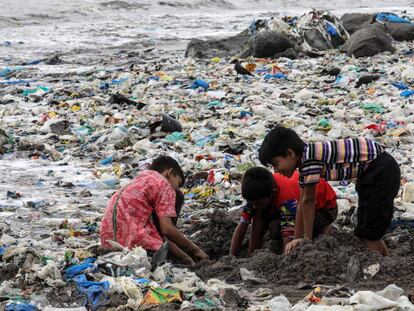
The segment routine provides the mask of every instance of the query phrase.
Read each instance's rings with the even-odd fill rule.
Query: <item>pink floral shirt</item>
[[[155,251],[159,249],[163,243],[163,240],[152,220],[152,214],[154,211],[158,218],[165,217],[176,217],[175,204],[175,191],[166,178],[156,171],[148,170],[140,173],[130,184],[116,192],[110,200],[107,206],[102,220],[100,232],[101,242],[104,247],[111,248],[107,241],[112,240],[127,248],[131,249],[136,246],[140,246],[147,250]],[[116,241],[113,228],[114,206],[118,198],[118,203],[116,209]]]

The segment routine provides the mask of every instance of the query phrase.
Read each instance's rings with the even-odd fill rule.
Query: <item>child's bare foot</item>
[[[387,247],[382,239],[380,240],[368,240],[364,239],[365,244],[367,248],[380,253],[381,255],[385,256],[389,256],[389,252]]]

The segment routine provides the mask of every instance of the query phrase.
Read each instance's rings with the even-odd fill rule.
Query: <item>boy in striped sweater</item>
[[[393,216],[394,200],[399,191],[401,174],[399,166],[393,157],[385,152],[384,148],[373,140],[365,138],[351,138],[325,142],[305,143],[293,130],[282,127],[275,127],[266,136],[260,148],[259,155],[260,160],[263,165],[272,165],[275,171],[290,178],[295,170],[299,169],[300,198],[296,216],[296,220],[294,240],[287,245],[286,252],[290,252],[299,244],[302,239],[312,239],[312,233],[315,214],[315,189],[321,178],[328,180],[356,180],[356,188],[359,198],[359,205],[357,214],[358,222],[354,231],[357,236],[364,240],[367,247],[384,255],[389,255],[388,249],[382,239],[391,222]]]

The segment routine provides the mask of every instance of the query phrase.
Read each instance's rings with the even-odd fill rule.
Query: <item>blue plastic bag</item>
[[[205,90],[207,90],[209,87],[209,83],[201,79],[196,79],[198,80],[195,80],[191,86],[192,89],[203,88]]]
[[[88,258],[84,260],[82,264],[72,266],[66,269],[65,274],[66,279],[72,279],[76,276],[83,273],[84,271],[93,267],[94,267],[94,264],[93,263],[97,260],[94,258]]]
[[[4,77],[8,78],[6,77],[11,74],[14,70],[10,68],[6,68],[0,71],[0,77]]]
[[[408,89],[408,86],[404,84],[401,82],[394,82],[391,84],[400,90],[404,90]]]
[[[407,98],[411,96],[412,95],[414,95],[414,90],[407,90],[409,89],[406,90],[402,92],[401,93],[400,95]]]
[[[6,305],[5,310],[6,311],[38,311],[39,309],[33,305],[32,304],[22,303],[13,303]]]
[[[43,60],[35,60],[25,63],[23,63],[22,66],[26,66],[35,65],[39,64],[43,62]]]
[[[106,166],[112,164],[113,161],[113,157],[111,156],[109,156],[105,158],[100,161],[100,164],[104,166]]]
[[[249,33],[252,37],[253,36],[255,35],[257,30],[256,27],[256,21],[255,19],[250,23],[249,28]]]
[[[21,80],[15,80],[9,81],[11,80],[5,81],[0,81],[0,85],[14,85],[25,84],[29,84],[33,82],[36,82],[36,80],[23,80],[19,79]]]
[[[285,79],[288,77],[285,74],[281,73],[278,73],[274,74],[266,74],[264,77],[265,81],[267,81],[271,79]]]
[[[98,282],[88,281],[85,275],[81,273],[81,275],[75,276],[73,280],[76,284],[79,292],[86,295],[86,300],[87,298],[86,304],[92,308],[92,310],[96,310],[100,307],[103,302],[104,298],[107,296],[110,285],[108,281]]]
[[[387,21],[393,23],[411,23],[411,21],[407,19],[398,16],[398,15],[391,13],[381,12],[376,15],[376,21],[380,22],[384,22]]]
[[[328,21],[325,21],[326,25],[326,30],[328,34],[332,37],[334,37],[334,36],[338,35],[338,32],[336,28],[333,24]]]

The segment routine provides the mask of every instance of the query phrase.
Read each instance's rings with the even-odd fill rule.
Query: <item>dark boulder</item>
[[[201,58],[224,57],[237,56],[241,58],[245,58],[250,56],[259,57],[273,57],[289,49],[294,47],[293,43],[284,35],[274,31],[268,30],[258,31],[254,37],[250,36],[248,28],[246,30],[234,36],[228,38],[207,40],[192,39],[188,45],[184,56],[194,58]],[[288,55],[293,56],[290,52]]]
[[[197,39],[192,39],[187,46],[185,57],[198,58],[226,57],[237,55],[246,50],[249,41],[250,35],[247,29],[242,32],[234,36],[228,38],[220,39],[203,40]]]
[[[384,27],[384,30],[392,36],[394,40],[401,41],[409,41],[414,40],[414,24],[404,23],[399,23],[385,22],[385,28],[382,23],[375,22],[375,18],[376,14],[356,13],[347,13],[342,16],[340,20],[342,24],[350,34],[351,34],[363,28],[371,26]]]
[[[293,48],[290,48],[285,51],[280,53],[275,54],[274,56],[275,60],[277,58],[282,58],[282,57],[290,59],[297,59],[299,58],[299,54],[297,50]]]
[[[252,56],[257,57],[272,57],[279,53],[282,53],[289,49],[295,47],[286,36],[280,33],[270,30],[265,30],[260,32],[255,36],[252,39],[250,43],[251,47],[250,51],[252,52]]]
[[[368,26],[369,26],[372,21],[374,16],[373,14],[359,13],[347,13],[342,16],[340,20],[345,29],[347,30],[349,34],[352,34],[357,31]]]
[[[414,40],[414,23],[408,24],[410,23],[396,23],[386,22],[385,24],[385,28],[386,30],[395,40],[400,41],[410,41]]]
[[[361,57],[372,56],[385,51],[394,52],[395,50],[392,44],[392,37],[385,32],[381,27],[373,26],[361,29],[352,34],[348,41],[344,44],[343,48],[349,56]]]

